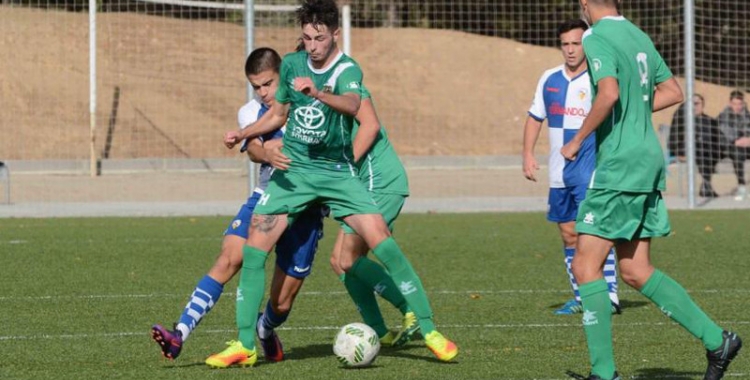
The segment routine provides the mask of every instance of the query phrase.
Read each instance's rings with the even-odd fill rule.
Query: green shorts
[[[407,197],[405,195],[384,193],[371,193],[390,231],[393,232],[393,224],[399,215]],[[355,234],[354,230],[346,224],[342,224],[342,228],[345,234]]]
[[[301,173],[276,170],[272,175],[268,186],[259,200],[253,214],[265,215],[284,214],[289,214],[289,224],[292,224],[297,214],[305,210],[307,206],[315,203],[327,205],[330,209],[335,219],[341,221],[344,217],[355,214],[376,214],[380,212],[369,192],[364,187],[358,177],[354,176],[347,172],[337,173]]]
[[[667,236],[671,229],[668,214],[660,191],[654,191],[650,193],[626,192],[607,189],[589,189],[584,200],[579,207],[576,223],[576,232],[597,236],[613,241],[620,240],[630,241],[647,238]]]

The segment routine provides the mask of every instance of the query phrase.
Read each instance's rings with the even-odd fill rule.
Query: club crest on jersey
[[[324,85],[321,91],[325,93],[332,93],[332,87],[329,85]]]
[[[593,65],[594,69],[594,71],[598,71],[597,72],[601,69],[602,64],[601,60],[595,58],[595,59],[592,60]]]
[[[588,91],[586,89],[582,88],[579,90],[578,96],[580,100],[582,100],[586,99],[587,95],[588,95]]]

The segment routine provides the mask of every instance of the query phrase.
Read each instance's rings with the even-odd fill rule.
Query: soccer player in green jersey
[[[390,345],[399,346],[409,341],[419,327],[415,313],[410,310],[399,289],[380,266],[366,257],[368,247],[364,240],[351,228],[344,223],[338,234],[331,258],[331,267],[340,277],[366,324],[374,328],[378,335],[391,338]],[[390,231],[404,204],[409,193],[406,172],[377,117],[369,91],[363,85],[362,90],[362,102],[353,131],[353,158],[359,170],[359,178],[375,201]],[[373,289],[399,309],[404,317],[401,329],[397,335],[387,330],[373,293]]]
[[[388,273],[379,265],[367,257],[368,248],[366,244],[350,227],[343,225],[338,234],[331,257],[331,266],[341,280],[365,322],[377,332],[382,344],[390,346],[400,346],[408,342],[419,329],[416,315],[409,309],[408,304]],[[409,194],[407,175],[377,116],[369,91],[362,85],[362,100],[353,131],[353,160],[359,171],[359,178],[376,202],[390,231]],[[399,332],[388,331],[373,292],[379,294],[401,312],[403,316],[402,328]],[[281,170],[288,170],[290,161],[276,146],[266,155],[274,167]],[[272,144],[266,144],[267,150]]]
[[[583,46],[587,59],[595,98],[590,112],[576,136],[560,150],[569,161],[575,159],[583,140],[591,133],[596,131],[597,163],[585,199],[580,206],[576,226],[579,237],[572,269],[579,284],[584,311],[583,322],[592,368],[588,380],[618,379],[613,356],[610,303],[607,285],[602,276],[602,268],[608,251],[615,245],[622,279],[657,305],[660,310],[702,341],[707,351],[708,366],[704,380],[719,380],[741,347],[741,340],[736,334],[724,331],[697,306],[682,286],[665,274],[652,266],[649,255],[651,237],[666,236],[670,231],[670,223],[661,193],[665,188],[665,166],[661,147],[651,121],[652,112],[683,102],[683,95],[679,85],[647,35],[617,12],[617,0],[579,0],[584,18],[593,26],[583,36]]]
[[[375,202],[359,180],[356,169],[353,165],[351,134],[354,118],[360,108],[362,73],[357,63],[340,52],[336,44],[340,33],[338,8],[333,0],[307,0],[297,12],[306,51],[286,55],[282,62],[281,77],[275,103],[267,114],[251,127],[225,134],[225,144],[230,148],[245,138],[261,135],[286,123],[283,152],[290,160],[288,171],[276,170],[253,216],[248,244],[244,249],[242,272],[238,292],[237,312],[240,346],[236,350],[240,361],[248,362],[255,353],[254,316],[260,305],[265,279],[264,266],[268,253],[284,230],[309,203],[319,202],[328,205],[336,219],[352,228],[362,238],[388,270],[417,319],[428,348],[442,361],[452,360],[458,353],[457,346],[437,331],[432,318],[432,311],[421,281],[393,238]]]

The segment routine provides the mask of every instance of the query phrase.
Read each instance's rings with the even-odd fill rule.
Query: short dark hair
[[[331,32],[339,28],[339,10],[335,0],[305,0],[297,11],[297,19],[301,27],[311,23],[316,29],[318,25],[325,25]]]
[[[584,21],[580,19],[572,19],[567,21],[566,21],[559,25],[557,32],[558,37],[565,33],[575,29],[581,29],[585,32],[588,28],[588,24]]]
[[[297,47],[296,45],[295,52],[305,51],[305,46],[304,41],[302,38],[298,38],[297,43]]]
[[[262,71],[272,70],[277,73],[279,72],[281,63],[281,58],[277,52],[274,49],[266,47],[262,47],[252,51],[248,57],[245,64],[245,76],[260,74]]]
[[[735,90],[730,93],[730,101],[734,99],[744,100],[744,94],[742,91],[738,90]]]

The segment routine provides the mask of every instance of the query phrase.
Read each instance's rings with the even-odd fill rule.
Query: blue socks
[[[572,272],[571,266],[572,262],[575,252],[575,247],[565,247],[564,249],[566,270],[568,274],[572,290],[573,290],[576,301],[581,302],[581,299],[577,283]]]
[[[603,269],[603,274],[608,287],[609,296],[612,303],[619,305],[619,298],[617,293],[618,287],[617,277],[616,262],[616,255],[613,247],[609,252]]]
[[[183,340],[186,340],[189,335],[196,327],[205,315],[209,312],[219,299],[223,291],[223,285],[206,274],[198,283],[191,296],[177,324],[176,329],[180,334]]]
[[[275,313],[271,305],[270,299],[267,304],[264,312],[258,321],[258,332],[259,338],[264,339],[268,338],[273,330],[274,329],[280,326],[288,319],[289,313],[281,315]]]

